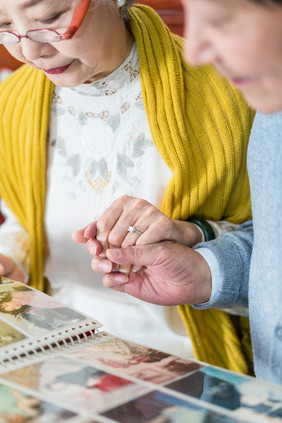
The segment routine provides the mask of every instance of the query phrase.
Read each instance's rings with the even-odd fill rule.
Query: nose
[[[53,48],[51,44],[49,43],[42,43],[35,41],[28,39],[30,38],[24,37],[21,41],[21,47],[22,55],[30,62],[32,62],[42,57],[50,56],[53,52]]]
[[[205,31],[202,27],[195,22],[194,23],[191,19],[187,22],[186,20],[185,31],[186,44],[185,47],[185,55],[188,62],[189,63],[196,66],[215,62],[216,58],[215,51]]]

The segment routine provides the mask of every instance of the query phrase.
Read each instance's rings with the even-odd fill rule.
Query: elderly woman
[[[58,299],[100,320],[109,332],[122,337],[184,356],[191,354],[189,339],[184,333],[175,309],[146,304],[103,287],[100,276],[91,271],[87,252],[71,240],[71,231],[99,218],[112,201],[123,195],[143,198],[162,210],[168,217],[183,221],[189,234],[187,245],[194,245],[199,233],[194,225],[186,221],[191,215],[216,221],[224,219],[238,224],[250,218],[250,203],[246,161],[246,151],[253,115],[238,92],[211,67],[193,68],[186,64],[182,56],[182,39],[171,34],[158,16],[151,8],[139,5],[133,6],[131,0],[50,0],[29,1],[23,0],[0,0],[0,41],[14,57],[26,64],[2,83],[0,89],[0,156],[0,194],[6,221],[1,228],[1,273],[21,280],[28,279],[31,286],[47,291],[49,279],[52,294]],[[241,371],[247,371],[238,336],[240,317],[236,322],[223,312],[211,310],[202,317],[184,305],[181,313],[193,344],[196,357]]]

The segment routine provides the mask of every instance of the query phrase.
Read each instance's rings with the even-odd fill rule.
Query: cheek
[[[25,59],[22,54],[20,43],[12,46],[7,46],[5,47],[6,49],[9,53],[12,56],[16,59],[22,62],[25,62]]]
[[[237,71],[239,75],[244,74],[246,72],[253,72],[261,66],[261,49],[257,50],[253,44],[247,42],[247,40],[244,42],[235,37],[230,38],[226,37],[225,41],[223,43],[223,37],[217,44],[218,58],[229,71]]]

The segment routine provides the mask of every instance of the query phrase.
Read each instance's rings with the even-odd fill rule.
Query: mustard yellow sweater
[[[249,219],[251,211],[246,163],[247,144],[254,113],[248,108],[240,94],[210,66],[195,68],[186,65],[182,55],[183,41],[180,37],[172,35],[155,12],[147,6],[133,6],[131,13],[130,28],[136,40],[140,63],[140,76],[144,102],[153,139],[160,154],[171,170],[173,175],[168,185],[163,199],[162,210],[171,217],[185,220],[191,215],[214,220],[224,219],[239,223]],[[46,186],[46,154],[50,109],[54,85],[41,72],[24,65],[0,85],[0,195],[29,233],[31,246],[30,257],[30,284],[44,291],[44,261],[47,251],[44,229],[44,217]],[[247,372],[251,369],[248,360],[252,353],[245,353],[244,335],[249,333],[242,327],[248,324],[245,320],[231,317],[223,312],[216,310],[199,311],[187,306],[180,306],[179,310],[193,343],[195,355],[198,359],[229,368],[236,371]]]

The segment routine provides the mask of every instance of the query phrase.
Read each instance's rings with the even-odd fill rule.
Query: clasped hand
[[[12,279],[16,281],[23,282],[25,281],[25,276],[21,270],[17,267],[15,263],[11,258],[6,256],[2,254],[0,254],[0,279],[2,275],[3,276]]]
[[[87,227],[73,233],[73,238],[76,242],[85,243],[88,251],[93,257],[91,264],[93,271],[104,273],[103,282],[105,286],[131,295],[142,300],[156,304],[171,305],[190,303],[201,303],[209,300],[211,289],[211,277],[209,267],[201,255],[190,248],[201,241],[201,234],[194,224],[169,218],[145,200],[124,196],[116,200],[102,215],[99,220],[91,223]],[[141,234],[128,232],[128,226],[134,226]]]

